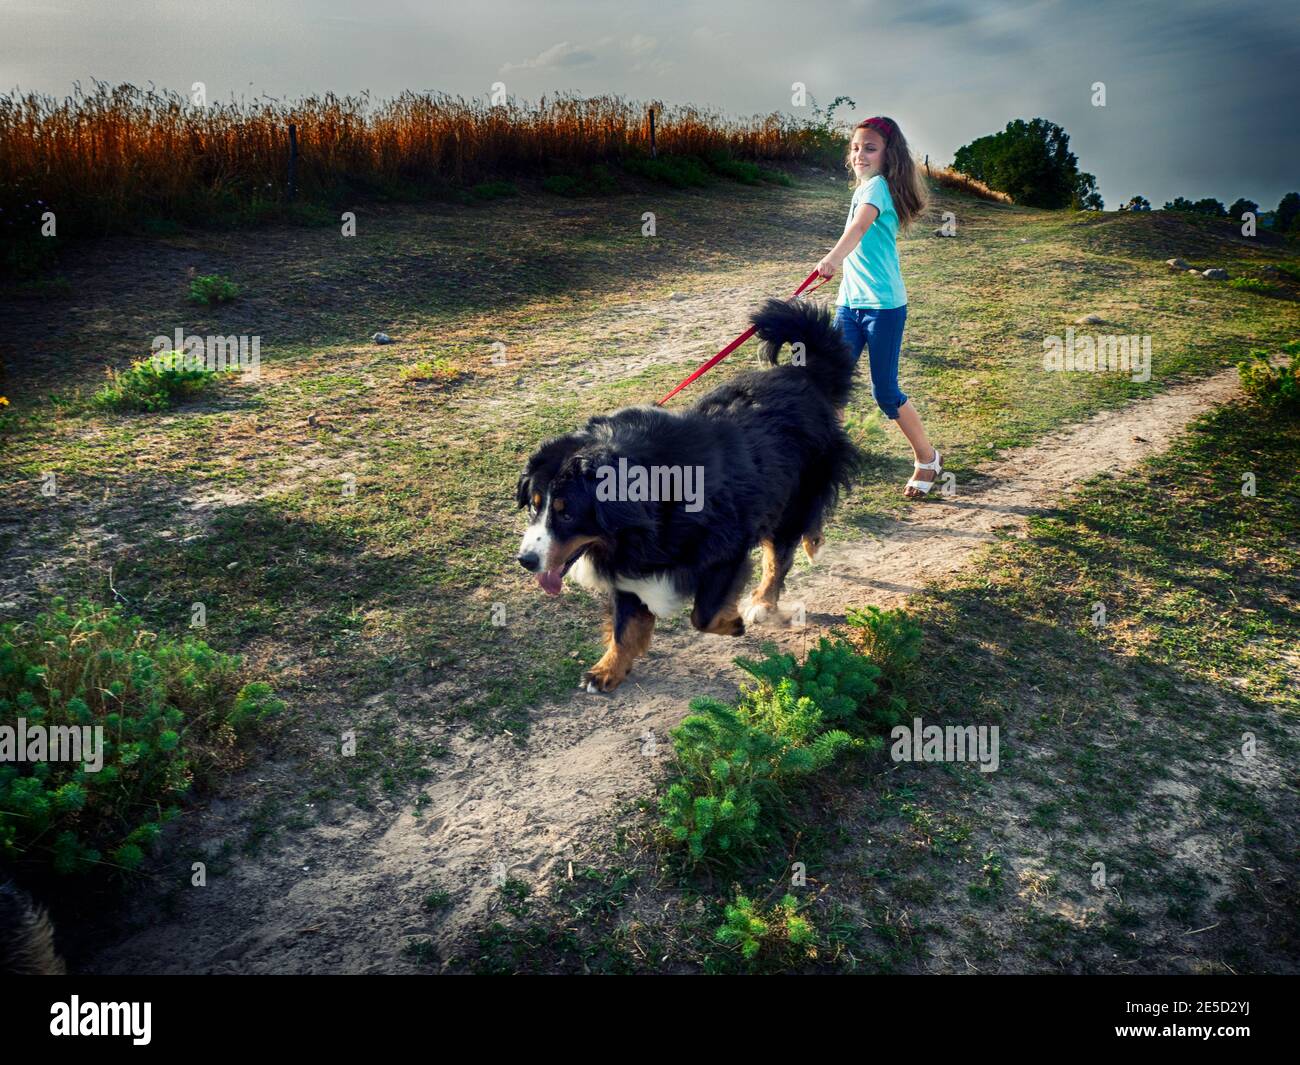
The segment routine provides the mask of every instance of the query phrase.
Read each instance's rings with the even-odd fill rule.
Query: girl
[[[872,117],[858,124],[853,133],[846,166],[853,174],[854,191],[844,233],[832,250],[817,265],[818,274],[829,279],[843,262],[844,271],[839,289],[835,322],[849,344],[856,364],[864,346],[868,349],[872,394],[883,413],[897,423],[913,448],[916,469],[905,490],[905,497],[918,500],[928,494],[942,469],[939,454],[932,446],[913,405],[897,384],[898,363],[906,312],[906,293],[900,271],[896,242],[900,226],[905,230],[924,212],[928,194],[899,127],[888,117]]]

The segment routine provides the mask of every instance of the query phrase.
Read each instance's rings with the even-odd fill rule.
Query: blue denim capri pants
[[[906,305],[895,308],[854,308],[839,304],[834,321],[849,346],[856,367],[865,346],[868,352],[872,394],[877,405],[888,418],[897,419],[899,409],[908,399],[898,384],[899,357],[907,310]]]

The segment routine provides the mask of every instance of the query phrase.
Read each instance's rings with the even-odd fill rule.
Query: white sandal
[[[937,481],[942,471],[941,456],[935,447],[935,457],[928,463],[914,462],[915,470],[933,470],[935,475],[934,479],[929,481],[923,481],[913,478],[908,481],[906,487],[915,489],[927,496]]]

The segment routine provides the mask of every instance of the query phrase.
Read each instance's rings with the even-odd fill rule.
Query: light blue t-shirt
[[[854,190],[848,217],[852,221],[861,203],[875,205],[879,214],[856,248],[845,257],[842,264],[842,277],[836,304],[853,308],[897,308],[906,304],[907,298],[901,274],[896,244],[898,229],[898,218],[886,180],[882,175],[875,175]]]

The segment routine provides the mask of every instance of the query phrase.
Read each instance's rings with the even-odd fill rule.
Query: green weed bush
[[[843,636],[822,637],[801,663],[773,649],[760,661],[738,658],[735,663],[755,678],[756,685],[743,691],[734,707],[706,697],[691,702],[692,714],[671,732],[679,773],[659,800],[660,822],[671,845],[683,848],[692,862],[727,862],[758,847],[771,833],[793,785],[823,769],[848,749],[880,749],[886,732],[902,720],[907,707],[902,688],[920,653],[921,629],[902,611],[851,611],[849,619],[866,654]]]
[[[1258,403],[1273,412],[1292,415],[1300,413],[1300,339],[1283,345],[1282,352],[1291,356],[1287,366],[1271,366],[1268,352],[1262,349],[1253,349],[1247,358],[1239,361],[1238,368],[1243,390]]]
[[[189,289],[189,299],[193,302],[211,305],[228,302],[239,296],[239,289],[233,282],[218,275],[201,275],[191,281]]]
[[[715,179],[707,166],[700,160],[691,156],[678,156],[662,155],[655,158],[643,158],[631,157],[624,160],[622,166],[630,173],[677,188],[705,187],[713,184]]]
[[[815,958],[817,953],[816,931],[811,921],[799,914],[800,902],[789,893],[766,913],[761,906],[742,894],[737,894],[735,902],[726,906],[724,922],[714,936],[722,944],[738,948],[744,960],[752,965],[763,959],[782,966],[806,958]]]
[[[185,368],[183,355],[169,365],[156,358],[134,360],[127,371],[119,371],[110,367],[107,372],[108,382],[92,399],[93,405],[105,410],[154,412],[169,409],[179,401],[190,398],[204,391],[218,379],[222,372],[198,368]]]
[[[179,800],[194,786],[242,762],[241,741],[283,712],[283,706],[266,683],[240,684],[241,661],[188,636],[177,640],[146,631],[138,618],[123,616],[116,607],[100,608],[84,601],[71,608],[55,598],[49,610],[31,622],[0,625],[0,725],[17,729],[20,716],[31,727],[103,726],[102,766],[96,772],[84,762],[7,760],[0,764],[0,858],[9,863],[52,869],[58,874],[113,873],[137,868],[162,825],[177,814]]]

